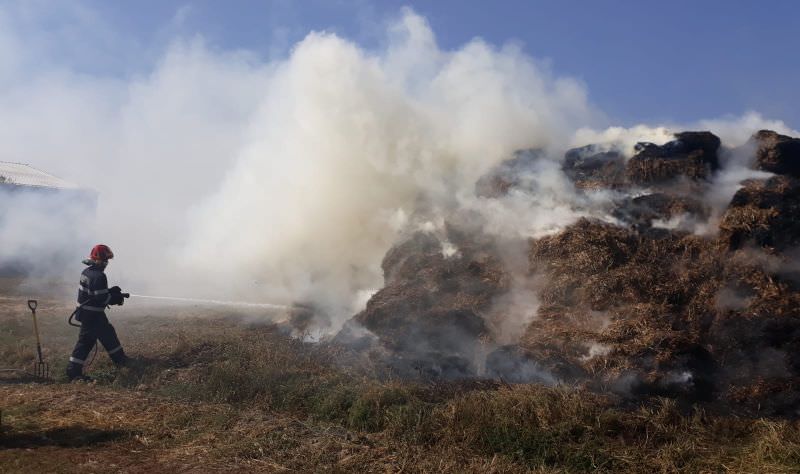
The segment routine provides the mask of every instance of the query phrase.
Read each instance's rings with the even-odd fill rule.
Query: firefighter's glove
[[[109,289],[110,298],[108,305],[120,305],[120,306],[124,304],[124,298],[121,291],[121,287],[115,286]]]

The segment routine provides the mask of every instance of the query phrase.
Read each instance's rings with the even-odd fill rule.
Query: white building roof
[[[77,185],[37,169],[27,164],[0,161],[0,184],[9,183],[14,185],[63,189],[80,189]]]

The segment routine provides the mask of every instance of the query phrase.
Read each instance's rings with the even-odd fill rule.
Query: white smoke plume
[[[395,215],[411,215],[422,200],[435,213],[474,203],[474,183],[486,170],[518,148],[558,146],[566,142],[569,129],[591,120],[594,114],[579,83],[556,77],[514,47],[495,48],[477,39],[455,51],[443,51],[437,46],[431,30],[423,18],[407,10],[391,29],[388,49],[374,55],[335,35],[312,33],[296,46],[289,59],[277,65],[265,84],[258,111],[249,125],[249,136],[219,191],[196,212],[184,262],[204,272],[212,272],[224,283],[243,273],[264,284],[257,291],[272,293],[275,298],[297,297],[318,300],[343,317],[357,309],[348,298],[363,289],[381,287],[380,260],[397,236]],[[220,249],[226,249],[221,261],[204,257],[216,255]]]
[[[69,267],[71,254],[87,244],[90,239],[94,226],[91,212],[94,206],[92,196],[69,191],[51,192],[38,192],[17,188],[10,179],[4,178],[5,185],[0,184],[0,240],[4,245],[0,245],[0,276],[4,273],[28,273],[49,275],[47,268],[62,270]],[[53,241],[53,235],[59,236],[56,246]]]
[[[477,38],[453,50],[441,49],[427,20],[406,8],[387,29],[385,48],[371,51],[335,34],[311,31],[286,57],[268,61],[251,51],[224,51],[209,45],[202,37],[176,37],[162,50],[144,56],[157,58],[139,72],[120,76],[75,69],[61,59],[64,47],[80,31],[94,32],[80,38],[101,44],[114,35],[87,9],[63,5],[46,10],[73,23],[70,29],[56,30],[41,41],[26,41],[44,7],[0,5],[0,160],[27,162],[99,192],[96,241],[110,244],[118,257],[109,269],[120,285],[140,292],[283,303],[302,301],[317,304],[335,319],[334,328],[363,305],[366,297],[382,285],[380,259],[405,228],[419,226],[414,213],[424,204],[427,220],[474,211],[482,217],[490,235],[536,236],[556,231],[583,215],[602,213],[610,195],[578,196],[559,168],[566,147],[601,142],[627,151],[639,140],[668,141],[671,131],[706,127],[736,141],[762,127],[788,132],[788,127],[751,113],[742,118],[678,126],[610,128],[602,113],[591,105],[585,85],[574,79],[558,75],[514,45],[494,46]],[[546,150],[528,190],[493,201],[474,197],[475,181],[494,165],[522,147]],[[20,252],[26,241],[4,235],[3,251]],[[113,58],[111,43],[102,58]]]

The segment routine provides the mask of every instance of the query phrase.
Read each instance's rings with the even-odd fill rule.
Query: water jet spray
[[[233,306],[259,308],[282,310],[290,310],[295,308],[295,306],[275,304],[271,303],[261,303],[219,300],[209,299],[201,299],[167,296],[158,296],[134,294],[130,294],[131,297],[140,298],[160,300],[180,302],[191,304],[202,304],[228,306]]]

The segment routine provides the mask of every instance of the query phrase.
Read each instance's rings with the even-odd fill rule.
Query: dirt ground
[[[372,374],[375,362],[327,344],[312,344],[286,335],[273,321],[287,317],[281,313],[237,312],[230,308],[184,305],[163,306],[132,300],[108,313],[135,365],[117,371],[101,349],[87,371],[96,383],[67,383],[62,375],[78,330],[65,322],[73,307],[70,284],[62,284],[64,296],[43,297],[42,288],[59,288],[59,284],[0,279],[0,367],[30,371],[35,357],[35,341],[26,299],[37,296],[43,351],[54,380],[39,382],[20,372],[0,372],[0,472],[108,473],[305,472],[482,472],[510,473],[625,472],[754,472],[791,473],[800,470],[800,421],[715,416],[698,411],[687,413],[670,400],[656,400],[648,406],[621,409],[603,397],[575,389],[471,380],[422,386],[402,380],[384,380]]]
[[[0,452],[0,467],[3,472],[103,472],[150,473],[173,472],[324,472],[402,472],[405,465],[428,464],[430,472],[470,470],[492,472],[491,460],[469,460],[449,455],[439,458],[434,453],[398,448],[379,435],[360,435],[333,425],[324,426],[291,417],[257,411],[240,411],[224,404],[178,402],[144,393],[83,384],[20,384],[0,386],[4,430]]]

